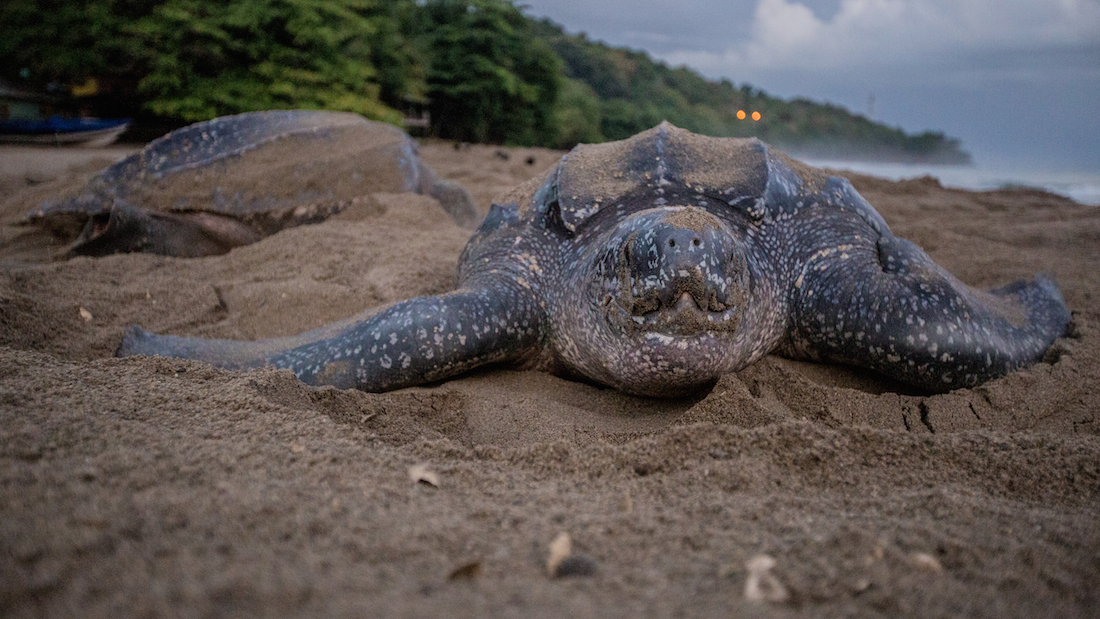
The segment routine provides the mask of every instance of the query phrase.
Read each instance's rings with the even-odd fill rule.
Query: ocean
[[[813,166],[844,170],[895,180],[915,178],[928,175],[937,178],[944,186],[972,190],[986,190],[1022,186],[1041,189],[1068,197],[1083,204],[1100,205],[1100,172],[1058,172],[1035,170],[1006,170],[986,169],[979,166],[955,166],[859,162],[805,158],[805,162]]]

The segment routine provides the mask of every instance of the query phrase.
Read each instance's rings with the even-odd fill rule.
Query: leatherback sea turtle
[[[233,247],[248,244],[284,228],[321,221],[351,204],[354,199],[371,193],[413,191],[434,196],[460,225],[474,227],[478,213],[470,196],[457,184],[440,179],[417,157],[415,144],[402,130],[349,113],[293,110],[246,113],[194,124],[169,133],[94,177],[78,196],[44,203],[26,215],[30,223],[43,226],[70,243],[67,254],[99,255],[137,251],[187,257],[224,253]]]
[[[399,302],[380,311],[293,337],[247,342],[154,335],[132,326],[118,353],[196,358],[229,368],[290,367],[303,382],[382,391],[439,380],[493,361],[583,378],[636,394],[662,397],[703,386],[774,351],[790,357],[857,365],[934,392],[972,386],[1037,361],[1071,319],[1055,282],[1043,275],[987,292],[971,289],[934,263],[916,244],[894,236],[880,215],[844,180],[797,162],[754,139],[707,138],[665,123],[621,142],[577,146],[544,179],[523,185],[490,211],[460,257],[455,292]]]

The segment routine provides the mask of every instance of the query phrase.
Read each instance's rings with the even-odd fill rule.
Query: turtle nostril
[[[694,238],[692,241],[692,245],[696,247],[698,247],[701,243],[700,239],[698,238]]]
[[[669,245],[669,247],[675,247],[675,240],[673,239],[669,239],[668,243]]]

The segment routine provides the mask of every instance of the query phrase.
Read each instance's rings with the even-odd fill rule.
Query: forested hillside
[[[511,0],[161,0],[153,3],[130,0],[9,0],[0,6],[0,76],[23,87],[83,94],[77,104],[96,113],[182,123],[251,110],[279,108],[317,108],[352,111],[399,125],[404,115],[429,111],[431,135],[467,141],[563,147],[626,137],[666,119],[693,131],[718,136],[756,136],[782,147],[806,154],[962,163],[969,160],[957,141],[938,133],[908,135],[837,107],[801,99],[784,102],[746,84],[707,80],[689,69],[668,67],[640,52],[612,47],[567,33],[551,21],[530,19]]]
[[[727,80],[709,81],[690,69],[655,62],[644,53],[593,42],[582,35],[569,35],[551,21],[542,20],[537,25],[538,36],[549,43],[565,63],[566,82],[559,106],[559,131],[571,140],[590,141],[624,138],[666,120],[696,132],[714,136],[756,137],[799,153],[824,156],[960,163],[970,162],[957,141],[934,131],[913,136],[835,106],[802,99],[787,101],[769,95],[745,83],[738,87]],[[756,121],[753,112],[760,113]]]

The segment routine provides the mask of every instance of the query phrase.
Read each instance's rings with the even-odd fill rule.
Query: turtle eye
[[[544,213],[546,225],[549,229],[554,230],[569,238],[575,237],[575,230],[569,227],[563,217],[562,208],[559,198],[559,190],[557,180],[557,171],[549,175],[532,197],[532,203],[537,210]]]
[[[548,227],[559,232],[569,239],[575,237],[575,233],[566,226],[562,217],[561,208],[559,201],[555,199],[547,205],[546,210],[547,223]]]

